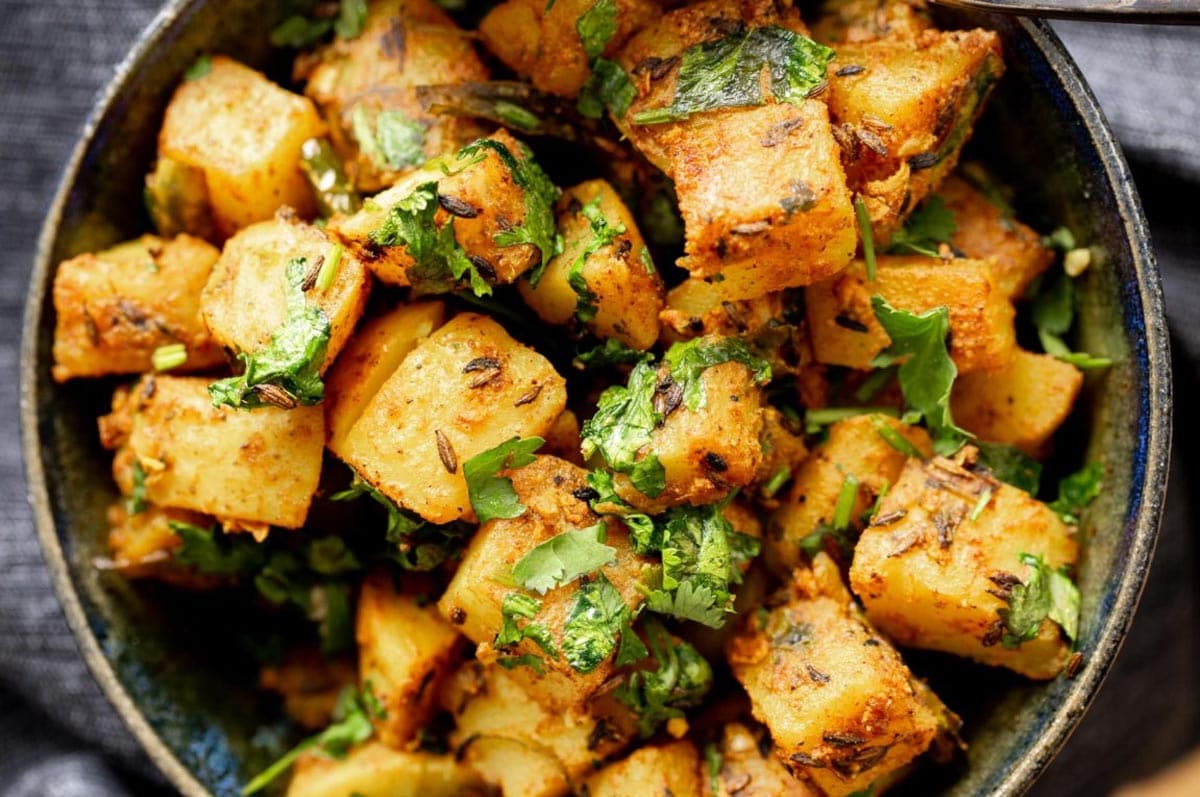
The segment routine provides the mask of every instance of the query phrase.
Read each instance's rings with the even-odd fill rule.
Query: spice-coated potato
[[[713,797],[817,797],[816,793],[804,782],[792,776],[771,749],[764,752],[761,739],[757,737],[742,723],[730,723],[724,727],[718,749],[720,754],[720,765],[716,777],[718,788]]]
[[[682,739],[660,745],[642,747],[623,760],[608,765],[585,780],[586,793],[592,797],[641,797],[645,795],[699,795],[703,793],[700,755],[691,740]]]
[[[468,313],[457,316],[416,345],[367,405],[345,440],[342,457],[363,477],[390,498],[432,522],[441,523],[472,517],[462,467],[467,460],[512,438],[540,436],[550,428],[566,406],[565,382],[542,355],[512,339],[499,324],[487,317]]]
[[[145,198],[149,215],[156,230],[163,238],[185,233],[219,244],[224,236],[217,233],[209,198],[205,173],[202,168],[187,165],[166,156],[160,152],[151,173],[146,176]]]
[[[371,741],[353,750],[344,758],[336,758],[318,752],[306,753],[297,762],[287,792],[287,797],[346,797],[353,794],[362,797],[485,797],[492,792],[471,768],[458,762],[450,755],[395,750],[379,742]]]
[[[217,234],[225,238],[244,226],[271,218],[279,207],[288,206],[307,218],[315,209],[313,194],[299,167],[301,146],[306,139],[323,134],[324,126],[310,100],[284,90],[259,73],[227,57],[211,56],[209,69],[199,76],[181,82],[168,105],[159,139],[159,154],[183,165],[202,169]]]
[[[912,40],[931,27],[931,21],[926,13],[924,0],[891,0],[883,4],[876,0],[826,0],[821,5],[821,12],[812,28],[814,39],[831,46],[843,44],[872,41],[877,39]]]
[[[169,241],[148,235],[94,254],[83,254],[63,262],[56,272],[53,291],[56,319],[52,373],[55,380],[152,371],[152,355],[158,347],[182,343],[188,355],[180,370],[203,370],[223,362],[223,355],[200,319],[199,295],[218,257],[218,251],[202,240],[183,234]]]

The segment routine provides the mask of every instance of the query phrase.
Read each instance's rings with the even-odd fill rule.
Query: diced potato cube
[[[994,32],[981,30],[944,32],[927,29],[912,39],[892,38],[857,44],[841,44],[830,67],[829,109],[842,151],[849,187],[863,198],[876,234],[884,240],[953,168],[989,93],[1003,71],[999,38]]]
[[[917,314],[943,306],[948,308],[950,354],[961,375],[975,371],[995,371],[1007,366],[1015,348],[1014,310],[986,262],[967,260],[944,261],[935,257],[879,257],[875,281],[867,281],[863,262],[857,260],[845,274],[814,286],[806,292],[807,314],[815,357],[819,362],[864,370],[870,369],[872,359],[891,343],[872,310],[871,296],[879,294],[897,309]]]
[[[581,454],[580,425],[577,415],[571,410],[567,408],[556,420],[549,430],[544,434],[545,446],[541,449],[541,453],[551,455],[578,465],[584,465]]]
[[[1003,209],[994,204],[965,180],[952,175],[938,188],[937,195],[942,198],[954,217],[956,229],[950,240],[951,244],[968,257],[990,262],[998,285],[1005,295],[1014,300],[1019,299],[1033,279],[1045,271],[1055,259],[1053,251],[1043,246],[1037,232],[1014,218]]]
[[[303,647],[289,650],[280,662],[263,667],[259,675],[259,687],[282,696],[284,710],[291,719],[306,729],[321,730],[330,724],[340,696],[345,688],[354,686],[357,679],[357,671],[352,659],[345,657],[329,658],[314,647]]]
[[[564,251],[549,262],[536,287],[524,279],[518,285],[524,300],[546,323],[564,325],[575,321],[581,302],[589,318],[583,323],[599,338],[614,338],[635,349],[648,350],[658,338],[658,315],[663,305],[663,286],[632,215],[609,183],[598,178],[567,189],[559,204],[558,229],[564,240]],[[623,229],[604,245],[592,252],[598,234],[583,209],[596,202],[594,209],[613,233]],[[571,275],[580,259],[579,276],[584,282],[583,296],[570,284]]]
[[[349,252],[334,253],[339,245],[323,230],[295,220],[281,217],[247,227],[228,240],[201,296],[201,309],[205,323],[217,341],[235,351],[252,353],[268,345],[272,335],[283,323],[287,313],[289,288],[286,274],[288,261],[303,257],[307,268],[316,271],[320,264],[332,257],[339,257],[332,284],[326,291],[315,285],[306,292],[306,300],[324,311],[330,320],[331,333],[322,370],[328,369],[352,333],[365,307],[370,287],[369,276],[361,263]]]
[[[359,192],[374,192],[394,183],[398,175],[432,158],[457,149],[487,132],[477,120],[459,116],[433,114],[423,109],[416,90],[422,85],[444,85],[487,80],[489,76],[468,35],[457,27],[448,15],[431,0],[382,0],[370,3],[363,32],[351,39],[340,38],[316,52],[315,65],[309,74],[304,93],[314,101],[328,123],[333,146],[346,164],[348,175]],[[302,63],[312,63],[312,54],[301,55]]]
[[[1078,369],[1049,355],[1033,353],[1018,349],[1007,367],[997,372],[968,374],[956,379],[951,396],[951,410],[956,423],[986,441],[1010,444],[1035,457],[1045,454],[1049,440],[1069,415],[1083,382],[1083,375]]]
[[[360,682],[363,689],[370,687],[387,714],[375,721],[381,740],[392,747],[402,748],[429,719],[433,710],[439,681],[458,647],[459,637],[456,629],[440,617],[433,605],[420,605],[415,596],[397,593],[391,581],[391,574],[380,570],[365,581],[359,598],[356,631],[359,654]]]
[[[453,756],[427,753],[398,751],[378,742],[367,742],[340,759],[317,753],[307,753],[297,761],[286,797],[347,797],[352,794],[364,797],[483,797],[489,793],[487,786],[473,770],[455,760]]]
[[[460,632],[481,646],[477,657],[487,661],[499,655],[490,645],[501,628],[503,598],[521,588],[512,585],[511,568],[536,546],[564,531],[592,527],[601,520],[577,494],[587,486],[585,469],[553,457],[539,456],[534,463],[509,473],[518,498],[528,509],[518,518],[492,520],[482,525],[473,537],[453,578],[438,603],[439,610]],[[529,638],[517,645],[512,655],[533,654],[543,659],[546,675],[531,678],[522,667],[512,672],[539,701],[561,708],[584,705],[614,672],[610,659],[587,674],[577,672],[562,658],[550,657]],[[601,570],[632,610],[643,601],[639,590],[643,560],[634,554],[625,529],[609,521],[606,544],[616,549],[616,562]],[[573,582],[536,597],[543,604],[534,621],[545,626],[557,644],[562,637],[563,628],[579,589]]]
[[[826,0],[821,6],[821,14],[813,26],[813,39],[831,46],[840,44],[872,41],[877,39],[914,40],[931,25],[923,0],[894,0],[884,3],[874,0]]]
[[[719,748],[721,764],[717,776],[719,788],[713,797],[820,797],[806,783],[792,776],[777,757],[770,752],[763,753],[759,739],[742,723],[729,723],[724,728]]]
[[[223,355],[200,320],[200,293],[220,252],[202,240],[183,234],[169,241],[148,235],[95,254],[83,254],[62,263],[56,272],[53,293],[56,317],[53,376],[59,383],[72,378],[153,371],[152,355],[158,347],[181,343],[186,347],[187,359],[180,370],[203,370],[223,362]]]
[[[456,727],[449,740],[460,753],[462,761],[477,771],[489,783],[498,786],[505,797],[557,797],[571,793],[577,780],[595,769],[606,758],[626,746],[632,737],[627,732],[636,721],[626,708],[607,699],[591,706],[554,710],[531,697],[516,676],[519,671],[507,671],[499,666],[468,662],[448,680],[441,693],[442,706],[454,716]]]
[[[780,574],[787,574],[802,560],[801,541],[824,524],[832,524],[839,493],[847,479],[852,477],[858,481],[858,493],[850,516],[852,529],[861,528],[860,518],[880,493],[898,479],[907,458],[883,437],[880,427],[893,430],[926,456],[931,455],[931,440],[923,428],[904,424],[893,418],[881,415],[864,415],[846,419],[830,426],[827,440],[815,448],[795,473],[792,490],[771,518],[765,545],[766,559],[773,569]]]
[[[729,647],[728,656],[734,674],[749,694],[755,717],[766,724],[775,743],[777,754],[793,774],[808,781],[828,797],[843,797],[867,788],[885,774],[903,766],[927,749],[939,730],[938,713],[925,702],[932,694],[918,684],[894,648],[866,622],[842,582],[836,566],[825,554],[818,554],[811,569],[796,570],[788,601],[762,616],[750,615]]]
[[[101,563],[102,568],[115,570],[126,578],[152,578],[185,589],[205,589],[221,585],[219,579],[199,573],[192,568],[176,561],[173,555],[182,542],[171,526],[171,522],[181,522],[206,527],[212,522],[201,515],[183,510],[146,505],[140,512],[130,512],[125,501],[110,505],[107,514],[109,532],[106,540],[111,558]]]
[[[445,308],[443,302],[431,301],[401,306],[367,322],[350,339],[325,379],[326,445],[338,456],[344,456],[346,438],[368,404],[416,345],[445,322]]]
[[[699,795],[704,793],[700,757],[694,744],[686,738],[665,744],[641,747],[625,759],[608,765],[585,780],[586,793],[592,797],[649,797],[653,795]]]
[[[185,233],[213,242],[219,243],[223,237],[215,229],[213,217],[204,170],[198,167],[186,165],[159,153],[153,170],[146,178],[145,196],[149,213],[156,230],[165,238]]]
[[[786,473],[788,478],[798,469],[808,456],[803,437],[789,429],[782,413],[772,405],[763,409],[763,431],[761,436],[763,457],[759,467],[756,479],[760,487],[774,478],[778,478],[780,473]]]
[[[181,164],[202,169],[217,233],[225,238],[244,226],[271,218],[279,207],[289,206],[305,217],[315,210],[314,197],[299,167],[301,145],[306,139],[323,134],[323,125],[311,101],[280,88],[261,74],[225,56],[211,56],[211,66],[204,75],[180,83],[167,108],[159,140],[159,154]]]
[[[652,515],[672,506],[687,503],[699,505],[719,500],[735,488],[751,484],[756,478],[763,454],[760,440],[763,429],[762,395],[749,369],[741,363],[731,361],[705,369],[700,377],[705,397],[704,405],[693,411],[681,402],[652,433],[647,453],[657,457],[665,473],[665,488],[658,496],[651,498],[641,493],[625,474],[616,474],[615,484],[619,497]]]
[[[124,443],[131,459],[123,464],[120,455],[114,463],[114,477],[125,494],[130,493],[131,463],[136,462],[145,474],[145,498],[153,504],[205,513],[225,520],[298,528],[303,525],[320,477],[324,434],[323,411],[319,406],[284,409],[269,407],[247,411],[213,407],[208,388],[209,380],[193,377],[150,376],[131,388],[119,388],[113,399],[113,414],[101,419],[102,436],[109,445],[118,440],[113,427],[124,427]]]
[[[576,24],[595,6],[595,0],[556,0],[552,4],[539,0],[507,0],[492,8],[480,23],[478,32],[484,43],[497,57],[519,75],[526,77],[540,91],[567,97],[575,97],[590,74],[590,65]],[[600,55],[612,55],[631,33],[660,12],[656,4],[647,0],[615,0],[615,29],[605,43]]]
[[[928,463],[909,462],[897,483],[882,501],[878,515],[858,540],[850,573],[851,583],[872,622],[899,645],[939,650],[1010,668],[1031,678],[1051,679],[1064,667],[1071,653],[1055,622],[1044,620],[1037,637],[1011,649],[999,643],[1005,627],[997,612],[1009,604],[996,594],[1014,577],[1025,581],[1027,568],[1019,558],[1024,553],[1042,557],[1051,569],[1076,563],[1079,547],[1071,532],[1052,510],[1023,491],[965,469],[960,463],[937,457]]]
[[[452,221],[456,240],[488,281],[503,284],[511,283],[541,260],[541,253],[533,244],[519,243],[502,246],[495,241],[496,236],[526,223],[526,191],[516,183],[509,167],[497,151],[484,146],[474,155],[449,157],[445,172],[435,168],[420,170],[405,176],[394,186],[364,203],[363,209],[348,217],[335,217],[328,225],[381,281],[394,285],[422,287],[422,279],[411,271],[415,262],[406,245],[381,246],[370,238],[381,226],[394,206],[411,195],[422,184],[436,181],[440,205],[434,220],[439,229]],[[531,152],[503,129],[487,137],[502,146],[514,159],[522,160],[532,157]]]
[[[515,437],[537,437],[550,429],[566,405],[565,382],[542,355],[512,339],[500,325],[486,316],[467,313],[457,316],[418,344],[369,402],[345,440],[342,457],[366,480],[397,502],[437,524],[473,516],[461,467],[468,459]]]

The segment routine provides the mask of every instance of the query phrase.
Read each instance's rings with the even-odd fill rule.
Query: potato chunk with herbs
[[[776,753],[793,774],[809,782],[828,797],[843,797],[864,790],[888,773],[903,766],[925,751],[939,732],[939,707],[926,704],[937,699],[913,677],[895,649],[876,633],[857,608],[831,559],[818,554],[811,569],[796,570],[787,601],[763,614],[749,616],[727,650],[733,672],[750,696],[755,717],[766,724],[776,745]]]
[[[499,324],[487,317],[468,313],[459,315],[417,344],[367,405],[347,436],[341,456],[365,479],[390,498],[432,522],[441,523],[473,517],[462,465],[474,456],[511,439],[539,436],[548,431],[566,406],[565,382],[542,355],[512,339]]]
[[[791,774],[769,747],[764,753],[763,741],[742,723],[730,723],[724,727],[719,746],[720,762],[715,778],[718,788],[714,791],[714,797],[818,797],[811,787]]]
[[[161,347],[182,344],[187,355],[179,370],[203,370],[223,362],[223,355],[201,321],[199,295],[219,254],[215,248],[199,239],[184,235],[168,240],[147,235],[100,252],[76,256],[60,264],[55,275],[53,294],[56,320],[52,372],[55,381],[112,374],[141,373],[154,370],[154,352]]]
[[[850,573],[852,587],[861,600],[871,621],[899,645],[939,650],[965,656],[987,664],[1005,666],[1031,678],[1052,679],[1065,666],[1071,651],[1062,624],[1073,630],[1078,611],[1078,593],[1059,569],[1072,566],[1078,558],[1078,543],[1053,510],[1021,490],[999,482],[983,472],[969,471],[970,454],[960,454],[957,462],[938,457],[927,463],[910,461],[857,543]],[[1030,603],[1045,597],[1036,590],[1047,590],[1050,596],[1040,614],[1030,618]]]
[[[612,644],[607,651],[585,645],[593,625],[579,615],[596,600],[624,605],[629,616],[643,600],[639,587],[643,560],[634,554],[626,530],[613,520],[602,521],[579,495],[587,489],[586,470],[554,457],[538,456],[533,463],[508,472],[516,497],[526,509],[516,518],[488,520],[474,535],[453,578],[438,604],[441,614],[478,645],[479,660],[505,662],[529,692],[546,704],[564,708],[583,705],[611,676],[616,637],[622,630],[621,623],[601,627]],[[556,579],[521,581],[512,569],[538,546],[565,544],[578,540],[609,563],[586,573],[591,580],[585,585],[572,578],[555,587]],[[539,634],[525,633],[516,642],[506,639],[507,628],[516,624],[540,629]],[[535,557],[543,556],[557,548],[545,547]],[[571,533],[571,541],[559,536]]]
[[[985,261],[952,260],[915,256],[878,257],[878,270],[874,280],[867,279],[863,262],[857,260],[846,273],[806,290],[807,317],[815,356],[819,362],[864,370],[871,368],[871,360],[891,343],[875,315],[871,299],[877,294],[898,310],[919,314],[945,305],[949,315],[949,352],[960,373],[1000,370],[1008,364],[1015,348],[1014,309]]]
[[[316,367],[321,372],[327,370],[349,338],[365,308],[371,280],[361,263],[323,230],[286,216],[249,226],[228,240],[201,296],[201,309],[205,323],[217,341],[234,351],[252,356],[266,347],[288,319],[293,296],[299,290],[307,305],[319,308],[328,320],[330,331],[323,359]]]
[[[603,180],[592,180],[568,189],[559,201],[558,228],[564,240],[563,251],[549,262],[536,285],[526,279],[518,283],[522,298],[547,323],[560,325],[580,322],[601,339],[613,338],[632,348],[644,350],[653,346],[658,336],[658,315],[663,305],[663,286],[633,217],[611,185]]]
[[[306,54],[298,65],[303,70],[314,64],[308,73],[305,94],[314,101],[328,123],[333,146],[346,165],[350,180],[358,191],[375,192],[392,184],[401,173],[411,170],[427,160],[458,149],[486,132],[477,120],[425,111],[418,97],[417,87],[488,80],[488,72],[476,53],[470,37],[456,26],[449,16],[431,0],[377,0],[368,4],[365,26],[359,35],[349,39],[339,37],[312,55]]]
[[[299,407],[289,410],[271,407],[248,411],[213,407],[206,378],[150,376],[130,388],[119,388],[113,397],[113,413],[101,419],[102,439],[109,448],[123,447],[131,463],[118,456],[114,464],[114,477],[124,493],[130,494],[139,481],[143,483],[144,499],[156,505],[205,513],[226,521],[297,528],[303,525],[320,476],[324,434],[323,414],[320,407]]]
[[[346,797],[353,794],[362,797],[484,797],[491,793],[487,786],[471,768],[456,761],[453,756],[395,750],[379,742],[369,742],[354,749],[343,759],[317,753],[307,753],[298,760],[286,793],[287,797]]]
[[[313,194],[300,169],[301,146],[306,139],[322,134],[324,126],[310,100],[284,90],[259,73],[227,57],[212,55],[207,69],[192,70],[199,73],[179,84],[167,108],[159,140],[159,154],[181,165],[201,169],[216,231],[223,238],[243,227],[271,218],[280,207],[289,206],[305,217],[315,210]]]
[[[433,301],[401,306],[367,322],[351,338],[325,379],[325,405],[327,445],[333,453],[343,457],[346,438],[368,404],[416,345],[445,322],[445,305],[441,302]]]
[[[608,765],[585,780],[585,792],[592,797],[648,797],[652,795],[699,795],[703,793],[700,755],[691,740],[683,739],[656,746],[646,745],[622,760]]]
[[[383,283],[414,287],[419,293],[447,293],[460,283],[468,283],[478,294],[489,292],[488,284],[509,284],[531,269],[538,269],[556,253],[554,205],[559,193],[533,159],[532,152],[503,129],[443,158],[439,168],[429,168],[406,175],[397,184],[364,203],[363,208],[349,217],[334,217],[329,226]]]
[[[224,236],[217,233],[209,200],[204,169],[187,165],[167,157],[160,152],[151,173],[146,176],[145,197],[147,209],[155,228],[160,235],[168,237],[186,233],[218,244]]]
[[[765,547],[767,561],[776,572],[786,575],[800,562],[805,552],[810,556],[825,549],[828,544],[840,544],[848,540],[847,534],[862,529],[862,517],[878,496],[896,482],[909,455],[896,448],[910,446],[924,457],[931,454],[931,442],[925,430],[883,415],[861,415],[837,422],[829,428],[827,439],[813,450],[796,471],[792,489],[770,519]],[[851,496],[842,509],[843,518],[837,518],[840,497]],[[836,528],[843,519],[847,523],[843,529]]]
[[[982,440],[1013,445],[1034,457],[1043,455],[1052,436],[1069,415],[1083,382],[1083,375],[1076,367],[1045,354],[1037,354],[1018,349],[1007,366],[998,372],[966,374],[955,381],[950,404],[956,422]]]
[[[912,40],[931,27],[931,22],[925,10],[925,0],[889,0],[885,3],[878,0],[826,0],[821,5],[821,13],[813,25],[813,37],[818,41],[833,46],[841,44],[873,41],[877,39]]]
[[[886,239],[912,210],[955,168],[962,147],[1003,68],[998,35],[982,30],[941,32],[926,29],[911,40],[885,39],[858,44],[841,44],[832,63],[828,104],[850,188],[858,194],[867,208],[875,234]]]
[[[1038,233],[1013,217],[1011,208],[1002,206],[984,195],[963,178],[951,176],[938,189],[937,193],[953,216],[956,228],[949,242],[969,258],[988,261],[991,265],[1001,291],[1012,300],[1020,298],[1031,282],[1051,265],[1054,259],[1054,252],[1042,244]]]
[[[364,582],[358,604],[356,639],[359,649],[360,682],[364,691],[369,686],[386,713],[375,721],[381,740],[392,747],[402,748],[429,719],[433,709],[439,681],[458,646],[459,636],[456,629],[440,617],[433,605],[421,605],[416,597],[398,593],[391,582],[391,574],[383,571],[374,574]]]

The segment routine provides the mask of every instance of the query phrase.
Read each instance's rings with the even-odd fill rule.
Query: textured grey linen
[[[38,231],[58,176],[95,96],[160,4],[155,0],[0,0],[0,276],[0,562],[0,797],[104,797],[170,793],[92,681],[63,619],[36,543],[25,498],[17,418],[17,367],[20,318]],[[1148,210],[1163,272],[1175,354],[1177,406],[1175,461],[1166,518],[1154,568],[1135,626],[1104,690],[1070,742],[1032,793],[1038,797],[1105,794],[1116,784],[1152,772],[1200,740],[1200,552],[1193,533],[1197,456],[1183,445],[1200,439],[1191,411],[1196,405],[1200,334],[1200,231],[1195,220],[1200,198],[1200,28],[1107,27],[1075,23],[1056,26],[1094,88],[1129,155]]]

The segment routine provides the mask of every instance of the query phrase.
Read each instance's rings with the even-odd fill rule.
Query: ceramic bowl
[[[64,258],[135,236],[149,227],[140,201],[163,110],[173,86],[199,53],[225,52],[285,79],[288,65],[269,50],[267,39],[277,4],[238,0],[182,0],[168,4],[141,38],[100,99],[66,170],[45,224],[28,294],[22,354],[22,415],[28,484],[37,530],[65,612],[94,675],[151,757],[182,794],[231,796],[288,741],[275,709],[253,689],[254,667],[239,634],[219,596],[187,597],[150,585],[130,585],[91,566],[104,549],[105,508],[114,497],[109,457],[97,441],[95,418],[106,409],[113,382],[55,385],[50,378],[53,315],[50,297],[55,265]],[[1165,490],[1170,432],[1170,368],[1161,289],[1142,212],[1129,171],[1092,94],[1052,31],[1039,21],[975,16],[948,22],[994,28],[1002,35],[1008,70],[978,130],[971,149],[1017,190],[1021,215],[1046,229],[1064,223],[1093,248],[1095,263],[1081,282],[1080,347],[1117,360],[1108,372],[1090,379],[1066,449],[1071,459],[1100,458],[1108,471],[1105,489],[1083,519],[1086,552],[1079,574],[1082,593],[1081,666],[1074,678],[1035,685],[1005,674],[936,656],[916,655],[910,660],[965,720],[969,750],[960,766],[920,772],[899,792],[916,795],[1018,795],[1028,788],[1064,743],[1102,683],[1129,627],[1150,563]]]

